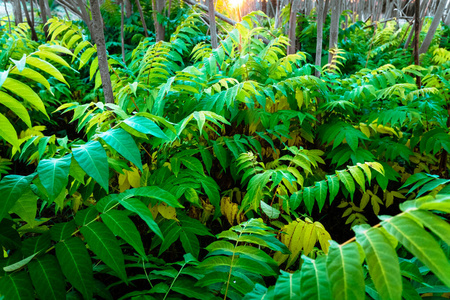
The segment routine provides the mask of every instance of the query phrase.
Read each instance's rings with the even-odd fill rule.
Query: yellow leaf
[[[158,215],[158,205],[153,206],[150,204],[149,203],[148,207],[153,217],[153,219],[157,219],[156,218]]]
[[[360,127],[360,129],[363,134],[365,134],[369,139],[370,135],[370,131],[368,126],[367,128],[367,125],[364,124],[364,126],[361,122]]]
[[[361,199],[360,208],[363,209],[365,208],[368,203],[370,199],[369,193],[365,192],[367,193],[364,193]]]
[[[385,204],[387,209],[390,205],[392,205],[394,200],[394,196],[392,192],[387,191],[385,194],[386,198],[386,202]]]
[[[140,183],[140,179],[141,177],[137,168],[131,167],[132,171],[125,171],[127,174],[129,184],[134,188],[138,188],[141,187]]]
[[[308,255],[313,249],[317,241],[317,235],[314,224],[308,224],[306,228],[304,233],[303,252],[304,255]]]
[[[349,208],[346,209],[343,214],[342,217],[343,218],[351,214],[353,210],[350,206]]]
[[[166,219],[172,219],[178,221],[178,220],[176,217],[176,211],[174,207],[169,206],[168,207],[166,203],[161,203],[158,207],[158,212]]]
[[[118,177],[119,185],[119,190],[121,193],[130,188],[130,183],[128,181],[127,175],[126,171],[125,174],[119,174],[119,179]]]

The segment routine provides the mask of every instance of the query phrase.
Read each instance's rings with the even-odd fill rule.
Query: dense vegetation
[[[1,22],[0,46],[0,241],[3,251],[0,261],[0,299],[220,299],[411,299],[448,297],[450,290],[450,187],[448,155],[450,151],[450,28],[440,25],[427,52],[421,55],[421,66],[413,64],[412,49],[404,46],[410,25],[399,26],[396,20],[375,24],[342,16],[337,49],[327,47],[331,17],[325,18],[323,56],[333,55],[330,63],[316,67],[316,11],[298,17],[297,35],[302,51],[286,56],[289,38],[262,12],[251,13],[235,26],[219,21],[220,46],[212,50],[207,26],[198,10],[174,1],[170,16],[164,18],[166,41],[155,42],[154,35],[145,39],[137,11],[125,22],[125,55],[122,59],[120,36],[113,28],[121,23],[115,4],[107,1],[102,7],[108,62],[115,103],[104,102],[97,47],[92,43],[84,22],[51,18],[45,29],[36,27],[38,41],[32,41],[28,25]],[[426,18],[420,36],[424,38],[432,20]]]

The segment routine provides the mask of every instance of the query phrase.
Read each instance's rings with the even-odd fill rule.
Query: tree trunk
[[[42,22],[43,24],[43,29],[47,40],[48,38],[48,28],[44,25],[48,22],[47,15],[48,17],[46,9],[44,2],[48,0],[39,0],[39,4],[41,15]]]
[[[38,39],[37,34],[35,30],[34,24],[35,23],[31,20],[35,18],[33,17],[32,19],[28,11],[25,0],[21,0],[22,5],[26,16],[27,22],[30,28],[31,32],[31,39],[34,41],[38,41]],[[33,13],[32,11],[31,13]]]
[[[21,7],[20,0],[13,0],[13,13],[15,21],[15,24],[18,25],[19,23],[23,23],[23,18],[22,11]]]
[[[420,30],[420,19],[419,15],[420,11],[420,0],[415,0],[415,15],[416,15],[415,19],[414,32],[415,30],[414,49],[414,60],[416,65],[420,65],[419,56],[419,50]],[[420,89],[421,87],[421,80],[420,76],[416,76],[416,83],[418,88]]]
[[[101,14],[98,0],[90,0],[92,17],[92,26],[94,33],[95,31],[94,37],[95,36],[94,40],[97,47],[98,63],[102,82],[103,90],[105,98],[105,103],[114,103],[113,91],[112,90],[112,85],[109,70],[105,42],[103,27],[103,22]]]
[[[124,0],[125,10],[126,14],[126,18],[130,18],[133,12],[132,5],[130,0]]]
[[[215,13],[214,0],[209,0],[209,4],[208,2],[209,7],[209,11],[208,13],[210,21],[210,28],[211,46],[215,50],[218,46],[217,34],[215,18]]]
[[[9,13],[7,7],[6,0],[4,3],[5,11],[7,15],[8,21],[8,26],[9,32],[11,35],[12,30],[11,32],[11,21]]]
[[[293,0],[291,3],[290,15],[289,19],[288,28],[288,35],[290,43],[290,44],[287,48],[287,55],[293,54],[296,53],[296,36],[297,18],[297,14],[300,8],[300,0]]]
[[[157,19],[157,14],[162,14],[162,12],[164,8],[164,1],[166,0],[152,0],[154,24],[155,29],[156,33],[156,42],[161,41],[163,41],[165,36],[165,29],[162,24],[159,23]]]
[[[329,50],[329,51],[333,48],[337,47],[339,31],[339,20],[341,12],[340,8],[341,6],[341,1],[343,0],[334,0],[333,2],[331,18],[330,29]],[[331,63],[333,56],[331,52],[329,52],[328,63]]]
[[[320,69],[322,64],[321,63],[322,54],[323,32],[323,26],[324,24],[323,19],[325,3],[325,0],[317,0],[317,9],[316,7],[317,15],[316,21],[317,23],[317,39],[316,48],[315,65]],[[315,76],[320,77],[320,74],[321,75],[319,70],[315,70]]]
[[[145,20],[142,9],[141,5],[139,1],[140,0],[135,0],[135,2],[139,12],[141,21],[143,26],[144,32],[144,36],[147,37],[148,37],[148,32]]]
[[[434,17],[431,25],[423,42],[418,52],[420,54],[426,53],[431,43],[433,37],[436,31],[436,30],[440,23],[440,21],[444,12],[444,10],[447,4],[447,0],[441,0],[437,9],[436,13]]]
[[[125,63],[125,51],[124,44],[125,46],[124,37],[124,8],[125,4],[123,0],[121,3],[121,42],[122,58],[124,65]]]

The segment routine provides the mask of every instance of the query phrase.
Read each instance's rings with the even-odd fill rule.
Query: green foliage
[[[420,66],[410,65],[409,50],[403,51],[401,38],[409,29],[388,21],[383,28],[358,21],[341,30],[337,49],[324,49],[323,55],[333,54],[331,63],[322,67],[310,64],[315,50],[315,15],[301,17],[303,26],[300,35],[304,52],[285,56],[289,41],[280,29],[270,28],[271,20],[259,11],[250,14],[234,27],[219,26],[220,47],[212,49],[206,37],[207,30],[200,13],[175,1],[171,15],[159,14],[159,20],[168,25],[167,41],[153,42],[153,37],[142,39],[136,12],[126,23],[127,40],[125,60],[119,59],[118,35],[107,32],[108,53],[115,103],[103,103],[96,48],[78,23],[52,19],[48,23],[49,42],[30,42],[25,25],[14,26],[12,34],[2,33],[0,52],[0,132],[2,155],[0,159],[0,246],[0,299],[59,299],[65,297],[119,299],[218,298],[243,299],[329,299],[386,299],[413,298],[428,293],[438,296],[449,291],[449,164],[449,82],[448,45],[439,42],[440,31]],[[118,23],[117,6],[109,0],[102,6],[107,30]],[[352,227],[356,236],[349,240],[348,228]],[[316,68],[323,71],[320,78],[313,75]],[[422,85],[417,87],[416,76],[422,77]],[[328,18],[325,24],[325,37],[329,32]]]

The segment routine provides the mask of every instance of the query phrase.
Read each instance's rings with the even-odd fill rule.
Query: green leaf
[[[134,196],[139,196],[151,198],[165,203],[169,205],[170,206],[180,208],[184,208],[184,206],[180,204],[176,198],[169,192],[156,186],[148,186],[144,187],[141,187],[129,190],[123,193],[129,193],[133,195]]]
[[[38,253],[35,253],[19,261],[7,266],[3,267],[3,270],[6,272],[12,272],[20,269],[24,266],[28,264]]]
[[[343,170],[344,171],[336,171],[336,172],[338,175],[341,182],[342,182],[349,193],[352,200],[353,202],[353,198],[355,191],[355,184],[351,176],[347,171]]]
[[[413,220],[406,216],[400,215],[388,219],[382,222],[382,226],[401,243],[409,251],[425,264],[442,282],[448,286],[450,286],[450,273],[447,271],[450,270],[450,263],[436,240],[425,230]]]
[[[124,240],[134,248],[141,256],[145,257],[146,255],[140,235],[134,223],[132,222],[124,211],[116,210],[110,210],[107,212],[102,214],[101,218],[107,227],[111,230],[114,235],[118,236]]]
[[[189,169],[200,174],[204,174],[203,166],[199,159],[198,159],[194,157],[184,157],[180,158],[180,161]]]
[[[30,279],[28,275],[25,271],[20,271],[22,272],[17,272],[10,275],[4,276],[0,280],[0,288],[2,299],[9,300],[34,300],[35,298],[32,287]]]
[[[58,223],[51,227],[50,232],[52,240],[57,241],[62,241],[71,237],[71,235],[75,232],[76,228],[76,225],[74,220],[72,220],[68,222]]]
[[[105,142],[125,158],[130,161],[135,165],[143,172],[141,158],[139,150],[135,142],[131,136],[124,129],[119,128],[117,129],[111,129],[99,135]]]
[[[450,245],[450,224],[446,221],[440,217],[434,214],[427,211],[419,210],[411,210],[405,213],[405,214],[412,217],[414,220],[415,218],[418,223],[422,224],[428,228],[448,245]]]
[[[101,144],[97,141],[91,141],[72,150],[75,159],[84,171],[90,176],[98,183],[108,192],[109,186],[108,187],[109,175],[109,167],[106,153]]]
[[[302,255],[303,262],[300,273],[301,275],[300,281],[301,299],[309,300],[310,299],[331,299],[331,290],[326,267],[326,255],[318,256],[315,261],[304,255]]]
[[[280,213],[281,212],[277,209],[269,205],[262,200],[261,199],[260,204],[261,210],[271,219],[276,219],[279,217]]]
[[[327,262],[327,267],[330,284],[331,283],[333,299],[339,300],[342,299],[365,299],[365,288],[363,270],[361,266],[361,261],[360,252],[356,243],[352,243],[342,246],[333,241],[330,244]]]
[[[79,229],[85,238],[90,249],[108,266],[124,281],[127,282],[127,276],[125,270],[124,257],[120,247],[116,238],[106,225],[100,222],[93,222],[88,225],[83,226]]]
[[[227,153],[224,147],[219,143],[215,141],[214,140],[213,145],[214,152],[219,162],[223,169],[224,171],[228,167],[227,154]]]
[[[35,219],[37,210],[37,204],[38,196],[34,194],[30,186],[25,189],[25,191],[20,197],[11,209],[11,212],[18,214],[20,218],[28,223],[32,223]]]
[[[7,107],[9,109],[17,115],[28,127],[32,127],[30,117],[26,108],[17,100],[9,95],[5,93],[0,91],[0,103]]]
[[[31,279],[38,295],[40,299],[52,299],[57,300],[65,298],[65,281],[57,260],[53,255],[44,255],[46,256],[39,257],[28,264],[28,269],[30,273]]]
[[[22,98],[29,103],[34,107],[41,112],[47,117],[49,118],[45,108],[44,104],[38,95],[27,85],[17,80],[11,78],[7,78],[4,83],[2,87],[17,95]]]
[[[190,280],[186,278],[180,278],[175,281],[171,289],[176,292],[182,295],[185,297],[193,298],[203,300],[211,299],[215,299],[214,295],[207,289],[202,288],[194,286],[196,282],[194,280]]]
[[[97,218],[98,214],[98,212],[94,206],[91,206],[87,208],[79,211],[78,211],[75,216],[75,223],[79,226],[83,226],[88,224],[92,222]]]
[[[323,181],[316,182],[314,190],[315,196],[317,202],[319,207],[319,212],[322,209],[325,203],[328,191],[328,189],[326,181],[322,180]]]
[[[177,222],[173,220],[169,220],[164,223],[163,224],[163,230],[162,232],[164,236],[164,241],[162,241],[159,251],[159,255],[160,255],[164,252],[179,238],[180,234],[181,228],[177,223]]]
[[[351,166],[350,165],[349,170],[351,174],[355,180],[361,187],[364,193],[365,191],[365,178],[363,172],[356,166]]]
[[[58,80],[68,85],[69,85],[57,68],[56,68],[51,64],[46,61],[36,57],[28,57],[26,62],[29,65],[39,69],[49,74],[54,77]]]
[[[129,198],[127,199],[119,200],[120,204],[125,208],[130,211],[137,213],[141,218],[141,219],[145,221],[151,230],[157,234],[160,238],[164,240],[164,238],[160,229],[157,224],[153,219],[153,217],[148,207],[138,200],[133,198]]]
[[[124,120],[123,122],[132,128],[138,131],[139,132],[146,134],[150,134],[154,136],[165,140],[169,140],[169,139],[166,134],[162,131],[158,125],[154,122],[153,121],[141,116],[134,116]]]
[[[326,176],[328,183],[329,191],[330,195],[329,197],[330,205],[338,193],[339,191],[339,180],[338,176],[334,175],[326,175]]]
[[[0,113],[0,137],[4,139],[5,141],[9,143],[17,149],[20,149],[20,143],[18,139],[16,130],[15,129],[10,122],[4,115]]]
[[[314,197],[314,192],[313,187],[308,187],[303,190],[303,200],[305,204],[310,215],[312,214],[312,210],[314,205],[315,198]]]
[[[188,231],[183,230],[182,226],[181,228],[180,235],[180,240],[182,244],[182,246],[185,252],[191,254],[196,258],[198,257],[200,248],[198,239],[197,238],[195,234]]]
[[[18,199],[19,199],[29,186],[35,174],[32,174],[28,176],[11,175],[5,176],[0,182],[0,221],[7,215],[9,211],[15,204]]]
[[[400,268],[396,252],[392,245],[383,233],[379,230],[366,225],[367,226],[357,226],[353,227],[356,234],[356,240],[363,248],[365,253],[370,275],[381,299],[393,300],[397,299],[401,299],[402,282]]]
[[[92,265],[91,259],[85,246],[79,237],[73,237],[56,244],[55,248],[56,252],[56,256],[61,267],[63,273],[69,282],[83,295],[84,299],[88,300],[92,299],[93,289],[93,281],[94,283]]]
[[[57,159],[53,158],[41,160],[37,168],[37,171],[42,184],[45,188],[51,204],[55,199],[67,185],[68,181],[72,155],[70,154],[62,158]]]

